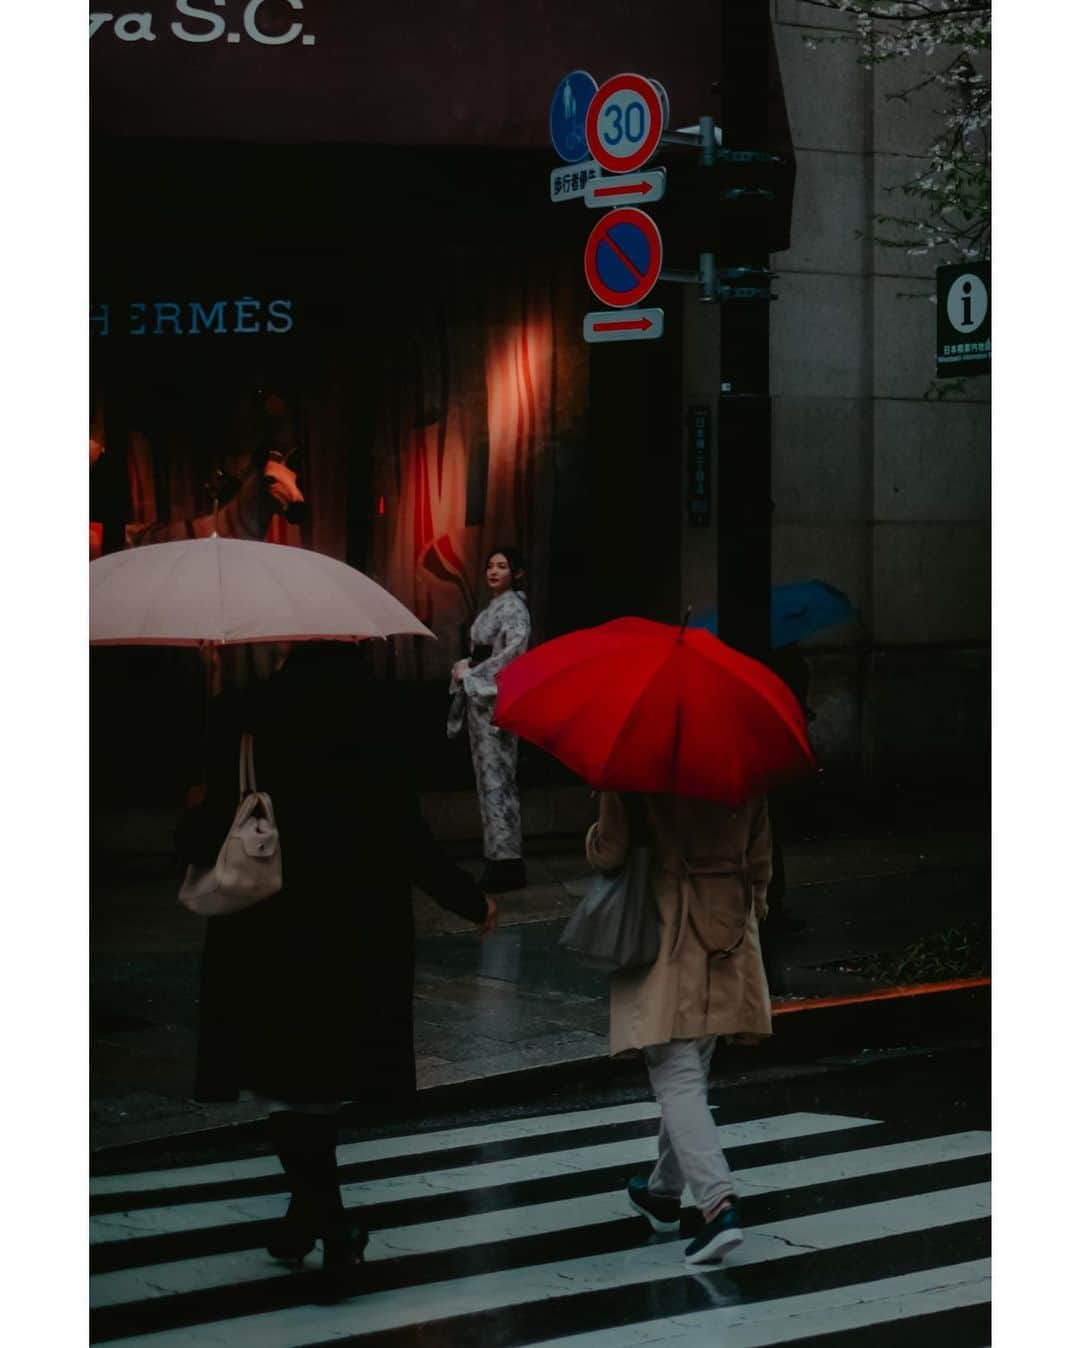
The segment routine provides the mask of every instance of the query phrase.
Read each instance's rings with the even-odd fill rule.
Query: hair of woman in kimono
[[[525,565],[524,558],[520,550],[512,546],[499,546],[492,549],[487,556],[484,567],[485,574],[492,560],[500,555],[505,558],[511,573],[511,588],[515,590],[523,589],[525,582]]]

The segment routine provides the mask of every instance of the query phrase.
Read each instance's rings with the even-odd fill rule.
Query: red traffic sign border
[[[620,207],[608,212],[597,221],[586,243],[584,259],[585,275],[590,288],[600,301],[616,308],[626,308],[636,306],[655,286],[662,268],[663,249],[661,236],[655,222],[646,212],[634,207]],[[651,257],[648,270],[640,276],[638,285],[625,292],[613,291],[601,280],[597,266],[597,253],[601,244],[607,242],[613,247],[608,235],[612,227],[622,223],[631,223],[642,229],[649,239]]]
[[[633,172],[642,167],[657,150],[663,130],[663,109],[661,99],[656,88],[648,78],[630,72],[612,76],[601,85],[589,104],[586,119],[586,139],[592,157],[606,170],[612,173]],[[621,158],[610,155],[601,138],[598,125],[601,112],[607,98],[624,90],[630,90],[638,94],[645,104],[651,119],[649,132],[643,139],[641,146],[634,154]]]

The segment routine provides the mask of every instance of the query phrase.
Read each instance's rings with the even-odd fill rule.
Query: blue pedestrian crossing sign
[[[552,143],[557,154],[567,163],[577,163],[589,157],[585,123],[589,105],[598,88],[596,80],[585,71],[575,70],[566,75],[559,83],[552,99],[549,115],[549,127]]]

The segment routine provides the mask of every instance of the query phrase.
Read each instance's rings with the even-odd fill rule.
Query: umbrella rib
[[[651,672],[625,715],[623,722],[624,727],[630,720],[644,696],[664,665],[674,654],[673,648],[663,654],[661,659]],[[798,734],[781,713],[781,710],[767,688],[755,690],[764,693],[767,700],[780,717],[784,729],[797,744],[801,752],[805,751]],[[677,752],[681,744],[682,726],[681,703],[676,702],[676,724],[674,736],[671,762],[672,781]],[[606,773],[617,746],[614,742],[605,759],[598,777],[599,782]],[[747,687],[752,687],[736,670],[728,671]],[[704,660],[708,658],[691,647],[691,652]]]
[[[650,684],[659,672],[664,663],[671,657],[671,651],[663,653],[660,660],[645,680],[641,688],[623,717],[623,728],[628,723],[646,694],[649,690]],[[598,781],[605,775],[616,749],[618,736],[616,736],[600,770]]]
[[[221,541],[215,532],[214,536],[215,556],[218,573],[219,630],[222,644],[226,642],[224,591],[224,579],[222,570],[221,551]]]
[[[377,637],[385,640],[387,635],[379,630],[379,621],[365,612],[361,597],[351,594],[346,588],[346,577],[337,570],[328,571],[324,564],[332,560],[319,553],[303,548],[290,549],[299,566],[305,566],[317,586],[333,587],[347,604],[355,609],[358,618],[347,633],[331,633],[321,630],[303,634],[309,639],[322,639],[369,640]],[[294,591],[289,588],[285,579],[277,572],[270,569],[266,553],[259,553],[259,563],[282,589],[282,597],[288,601],[296,612],[298,606]],[[414,617],[389,591],[383,591],[384,595],[402,610],[405,617]],[[373,588],[377,597],[380,587],[362,572],[357,571],[356,575]],[[405,627],[400,634],[424,635]],[[386,623],[400,621],[387,615]],[[257,639],[264,642],[272,639],[264,636]],[[287,635],[276,639],[289,640]]]
[[[278,600],[288,607],[291,612],[298,612],[298,606],[295,596],[286,580],[269,565],[269,559],[265,553],[260,551],[256,554],[252,554],[260,567],[279,590]],[[296,549],[298,557],[305,557],[309,555],[306,549]],[[266,643],[266,638],[262,637],[250,644]],[[273,547],[273,544],[260,544],[259,546]],[[299,565],[305,565],[302,561]]]
[[[736,668],[729,668],[728,673],[745,687],[765,698],[784,724],[790,729],[785,714],[784,702],[788,701],[798,708],[798,701],[781,679],[760,662],[751,662],[759,665],[770,676],[774,686],[770,687],[768,682],[760,682],[752,683]],[[710,663],[707,656],[703,652],[694,650],[694,654]],[[773,693],[779,693],[779,699]]]
[[[682,702],[681,697],[677,695],[675,709],[675,725],[672,740],[672,750],[669,767],[669,783],[672,789],[672,794],[676,794],[674,789],[677,782],[677,763],[679,751],[681,746],[682,726]]]
[[[296,639],[334,639],[357,640],[399,632],[432,635],[401,602],[359,570],[302,548],[277,549],[291,555],[285,567],[269,553],[269,544],[215,537],[131,549],[100,560],[91,569],[90,602],[90,644],[238,645]],[[235,577],[234,559],[243,574],[246,559],[247,579]],[[253,572],[262,570],[263,582]],[[213,557],[206,549],[213,542]]]
[[[177,555],[172,563],[161,577],[155,589],[155,599],[171,583],[176,573],[182,566],[186,559],[183,555]],[[145,615],[139,629],[139,636],[144,636],[152,605],[148,604],[145,607]],[[136,558],[137,552],[134,548],[118,555]]]
[[[582,668],[594,662],[610,659],[612,653],[605,651],[595,651],[578,659],[570,660],[541,681],[531,685],[514,698],[514,705],[519,706],[534,695],[549,697],[552,686],[562,679],[579,675]],[[563,638],[554,638],[554,642]],[[534,649],[542,650],[542,646]],[[625,656],[625,651],[619,653]]]

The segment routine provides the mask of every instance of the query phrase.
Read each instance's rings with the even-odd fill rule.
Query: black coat
[[[423,821],[408,773],[391,692],[363,676],[362,658],[353,648],[297,647],[281,672],[246,696],[224,694],[211,705],[207,755],[208,802],[185,816],[177,838],[181,860],[212,864],[236,807],[240,730],[252,729],[258,786],[271,795],[281,839],[284,885],[282,892],[239,913],[207,920],[200,991],[200,1026],[196,1099],[236,1099],[240,1086],[295,1103],[332,1099],[359,1100],[370,1116],[407,1111],[415,1090],[412,1009],[414,942],[411,885],[417,884],[442,906],[480,924],[487,908],[479,886],[444,855]]]

